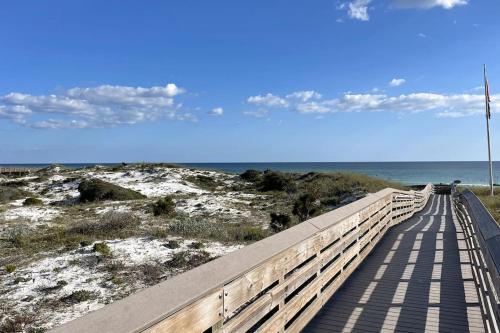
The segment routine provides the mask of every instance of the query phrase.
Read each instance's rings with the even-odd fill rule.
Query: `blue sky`
[[[160,161],[185,162],[302,161],[379,161],[482,160],[486,159],[484,105],[482,90],[482,64],[487,63],[492,96],[493,157],[500,160],[499,122],[500,112],[500,41],[500,2],[492,0],[462,0],[230,1],[90,1],[29,1],[17,0],[0,4],[0,74],[0,163]]]

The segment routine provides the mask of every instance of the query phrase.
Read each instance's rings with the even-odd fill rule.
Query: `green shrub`
[[[162,268],[164,268],[160,265],[156,264],[152,264],[146,263],[148,264],[143,264],[139,267],[139,271],[141,275],[141,279],[148,285],[152,285],[156,284],[161,277],[163,273]]]
[[[194,176],[190,176],[185,179],[190,182],[195,184],[201,188],[206,190],[213,191],[220,185],[221,185],[217,180],[209,176],[201,175],[198,175]]]
[[[195,267],[204,264],[212,259],[209,253],[205,251],[199,251],[190,253],[186,251],[175,253],[169,261],[165,262],[165,266],[170,269],[183,269],[189,267]]]
[[[66,302],[64,303],[74,304],[84,302],[90,300],[96,299],[98,295],[94,292],[86,290],[78,290],[62,298],[61,301]]]
[[[0,323],[0,332],[4,333],[8,333],[29,332],[29,333],[42,332],[35,329],[28,328],[35,322],[36,318],[31,314],[25,313],[19,314],[21,313],[16,313],[8,317],[4,318]]]
[[[290,189],[294,188],[294,184],[292,179],[290,175],[278,172],[271,171],[267,170],[264,174],[262,179],[260,183],[260,190],[265,192],[268,191],[287,191]]]
[[[29,239],[27,230],[23,227],[19,226],[15,226],[7,231],[7,239],[9,243],[13,246],[19,248],[25,247],[29,243]]]
[[[81,247],[85,247],[91,245],[91,241],[87,240],[82,240],[81,242],[80,240],[80,245]]]
[[[140,222],[134,214],[126,212],[115,212],[111,211],[104,214],[99,221],[82,221],[69,228],[65,233],[67,237],[76,236],[83,238],[79,240],[81,246],[88,246],[90,241],[88,238],[99,237],[126,237],[140,225]]]
[[[193,249],[200,249],[204,247],[205,246],[203,242],[194,242],[190,244],[189,243],[189,247]]]
[[[187,217],[183,217],[174,221],[169,224],[169,230],[170,234],[201,239],[211,239],[219,241],[239,242],[246,241],[256,241],[264,238],[268,235],[267,231],[258,226],[254,226],[234,223],[216,223],[204,220],[198,220]]]
[[[16,265],[12,264],[6,264],[5,267],[5,271],[8,273],[13,273],[16,269],[17,268]]]
[[[332,207],[336,206],[340,204],[340,199],[336,196],[332,196],[328,197],[322,198],[320,200],[321,205],[328,207]]]
[[[26,180],[12,180],[10,181],[4,182],[3,185],[9,187],[15,188],[24,187],[29,185],[29,182]]]
[[[153,204],[153,214],[156,216],[164,215],[171,216],[175,214],[175,204],[171,197],[167,196],[158,200],[157,202]]]
[[[23,203],[23,206],[29,206],[38,205],[42,205],[43,203],[43,201],[41,199],[33,197],[28,197],[30,198],[25,199]]]
[[[476,194],[476,195],[485,206],[495,220],[500,224],[500,187],[494,187],[494,192],[495,196],[492,197],[490,194],[490,188],[485,186],[483,187],[476,186],[469,189]],[[459,190],[463,190],[463,187],[460,187]]]
[[[0,203],[3,203],[8,202],[14,200],[18,200],[23,198],[29,195],[29,193],[23,190],[6,186],[0,185]]]
[[[275,213],[271,213],[270,216],[271,217],[270,228],[275,232],[279,232],[288,228],[292,225],[292,220],[290,216],[286,214]]]
[[[230,237],[235,241],[244,241],[249,242],[258,241],[268,236],[268,234],[265,230],[260,227],[256,226],[238,226],[230,230]]]
[[[124,283],[123,279],[118,276],[114,275],[113,275],[110,280],[113,284],[118,285],[122,284]]]
[[[299,221],[304,221],[308,219],[313,216],[317,209],[315,202],[316,200],[315,196],[309,193],[307,193],[300,196],[295,202],[293,208],[293,214],[299,217]]]
[[[179,241],[175,240],[170,240],[166,243],[162,245],[166,247],[167,248],[172,249],[176,249],[180,247],[180,245]]]
[[[109,246],[107,244],[103,243],[95,243],[93,247],[93,251],[102,254],[103,256],[107,256],[111,255],[111,250]]]
[[[240,178],[246,181],[251,182],[256,182],[260,180],[262,175],[261,171],[250,169],[248,171],[247,169],[244,173],[240,174]]]
[[[80,193],[80,201],[85,203],[86,202],[91,202],[107,200],[133,200],[142,199],[146,197],[138,192],[133,190],[124,188],[98,179],[92,179],[90,180],[84,180],[79,184],[78,189]]]
[[[168,227],[171,234],[188,237],[211,238],[221,231],[221,227],[219,224],[204,220],[198,220],[185,216],[181,216],[181,217],[171,222]]]
[[[123,230],[128,229],[134,229],[141,224],[136,216],[131,213],[127,212],[115,212],[111,211],[104,214],[100,219],[98,227],[100,231],[106,234],[110,234],[114,232]]]
[[[172,269],[178,269],[187,266],[188,262],[188,252],[184,251],[180,252],[178,252],[173,254],[171,259],[165,263],[166,267]]]
[[[209,253],[205,251],[197,251],[199,252],[191,253],[191,254],[188,259],[189,266],[192,268],[192,267],[196,267],[205,263],[212,260],[213,259]]]
[[[343,172],[337,172],[335,173],[310,173],[302,176],[301,179],[304,185],[301,187],[302,191],[311,193],[319,196],[320,197],[344,197],[352,194],[356,192],[367,193],[373,193],[388,187],[400,189],[407,189],[400,184],[372,177],[362,174]],[[315,189],[316,193],[312,193],[311,189]]]

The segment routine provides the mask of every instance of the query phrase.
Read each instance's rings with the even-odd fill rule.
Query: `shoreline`
[[[133,162],[124,164],[131,165],[153,165],[172,164],[180,167],[201,169],[232,174],[239,174],[249,169],[253,169],[261,171],[268,169],[275,171],[291,173],[299,173],[320,172],[324,173],[335,172],[349,172],[363,174],[380,179],[397,182],[409,185],[423,184],[429,182],[447,184],[458,179],[469,186],[480,186],[489,185],[488,176],[487,161],[439,161],[437,162],[238,162],[204,163]],[[124,163],[61,163],[57,165],[72,169],[87,168],[98,166],[109,167],[120,166]],[[52,165],[47,163],[17,164],[13,163],[9,164],[0,164],[0,167],[12,167],[43,168]],[[494,169],[499,170],[495,174],[495,183],[500,184],[500,162],[494,162]]]

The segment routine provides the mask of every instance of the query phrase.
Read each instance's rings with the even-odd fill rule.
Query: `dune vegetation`
[[[53,166],[24,177],[0,179],[0,332],[18,324],[33,331],[44,330],[72,319],[201,264],[293,226],[308,219],[349,203],[386,187],[404,188],[400,185],[358,174],[344,173],[314,173],[300,174],[250,170],[240,175],[204,170],[185,168],[168,164],[131,164],[111,167],[98,167],[71,169]]]

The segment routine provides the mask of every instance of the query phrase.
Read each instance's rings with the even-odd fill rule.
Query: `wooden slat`
[[[391,229],[372,253],[368,259],[364,260],[342,288],[341,287],[302,331],[307,332],[373,332],[388,331],[403,332],[444,331],[455,332],[484,331],[483,321],[472,308],[479,309],[477,302],[467,295],[475,291],[473,283],[470,291],[465,292],[461,266],[459,256],[458,245],[449,197],[445,197],[447,208],[444,231],[440,231],[441,219],[436,216],[418,214],[407,222]],[[435,270],[435,257],[433,251],[444,252],[443,260],[438,265],[439,270]],[[417,247],[420,253],[415,263],[408,260]],[[425,226],[431,218],[435,221],[425,232]],[[343,272],[344,275],[355,268],[355,263]],[[392,253],[391,260],[385,263],[385,259]],[[440,214],[444,214],[444,208],[441,204]],[[436,246],[442,246],[443,250],[438,250]],[[423,218],[425,223],[418,223]],[[380,233],[374,241],[382,236]]]
[[[142,331],[145,333],[182,332],[203,332],[217,323],[223,320],[223,308],[222,289],[220,289],[200,300],[199,300],[156,324]]]

